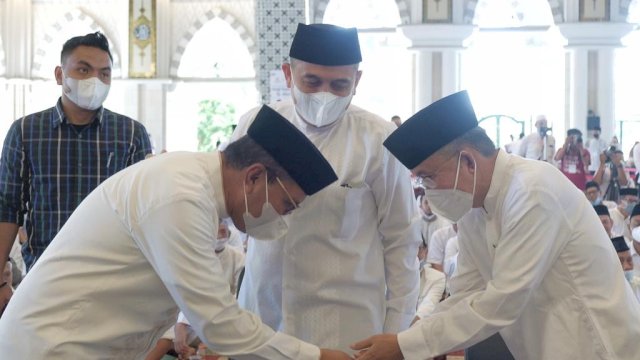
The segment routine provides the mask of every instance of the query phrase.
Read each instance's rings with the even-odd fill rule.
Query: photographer
[[[628,187],[628,179],[622,162],[623,160],[623,152],[612,147],[600,154],[600,164],[594,176],[593,180],[599,184],[601,189],[605,189],[603,197],[606,200],[618,202],[619,196],[619,191],[620,187]]]
[[[554,160],[559,163],[561,172],[573,183],[581,190],[584,191],[586,182],[587,169],[589,162],[589,156],[585,154],[585,150],[582,145],[581,138],[581,132],[577,129],[569,129],[567,132],[567,137],[562,148],[559,149],[554,158]]]

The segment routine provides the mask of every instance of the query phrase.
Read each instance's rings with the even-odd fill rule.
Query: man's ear
[[[467,166],[468,167],[470,172],[473,173],[476,171],[477,164],[472,156],[468,151],[464,150],[461,153],[461,163]]]
[[[60,66],[56,66],[54,70],[54,73],[56,81],[58,85],[62,85],[63,83],[63,72],[61,67]]]
[[[289,63],[283,63],[281,67],[282,70],[284,74],[287,85],[287,87],[291,89],[292,87],[292,79],[291,64]]]
[[[260,163],[254,163],[246,168],[244,180],[243,179],[246,193],[248,194],[252,193],[255,189],[261,182],[257,180],[260,180],[264,176],[266,176],[266,169],[264,165]]]

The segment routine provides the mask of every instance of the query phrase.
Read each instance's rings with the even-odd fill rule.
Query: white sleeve
[[[219,260],[211,250],[212,244],[211,234],[217,234],[216,210],[214,206],[199,199],[186,197],[182,199],[166,199],[166,205],[158,205],[140,216],[139,222],[131,225],[134,240],[198,335],[208,346],[219,354],[239,359],[318,359],[320,354],[319,348],[283,334],[275,332],[261,322],[257,316],[239,308],[234,298],[229,291],[229,285],[223,274]]]
[[[420,220],[408,170],[394,157],[385,148],[382,152],[382,172],[372,183],[372,189],[378,208],[378,230],[382,236],[382,240],[385,271],[387,307],[383,331],[396,333],[409,327],[415,315],[417,301],[419,293],[419,276],[417,256],[418,245],[421,241],[420,228]]]
[[[482,288],[483,281],[478,272],[465,253],[464,241],[474,241],[462,230],[460,234],[459,272],[452,278],[452,290],[453,296],[436,307],[436,312],[425,321],[420,321],[410,329],[398,335],[398,340],[405,359],[419,359],[430,358],[460,348],[465,348],[486,338],[503,328],[512,324],[518,319],[523,309],[559,255],[566,242],[570,237],[570,228],[565,217],[553,211],[563,206],[553,194],[543,189],[534,189],[536,200],[531,200],[520,192],[506,199],[505,209],[509,209],[509,214],[496,214],[502,221],[502,233],[499,239],[495,239],[495,251],[492,270],[493,278]],[[548,217],[551,212],[559,216]],[[538,231],[544,227],[545,231]]]
[[[445,277],[442,272],[428,268],[424,270],[427,272],[426,278],[427,284],[426,283],[427,290],[422,302],[418,304],[417,315],[421,319],[430,315],[433,311],[435,307],[440,301],[443,295],[445,287]]]
[[[181,310],[180,312],[177,319],[177,323],[182,323],[190,326],[190,324],[188,320],[185,316],[183,312]]]

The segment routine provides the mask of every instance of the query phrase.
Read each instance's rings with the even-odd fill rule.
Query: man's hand
[[[351,345],[351,348],[359,351],[354,358],[361,360],[401,360],[404,358],[399,346],[396,334],[380,334],[368,338],[355,343]]]
[[[320,360],[331,360],[335,359],[338,360],[342,360],[353,359],[352,357],[342,351],[329,349],[321,349],[321,355]]]
[[[195,353],[195,349],[191,348],[186,342],[187,338],[188,327],[189,325],[183,323],[177,322],[174,328],[175,337],[174,338],[174,348],[175,352],[183,356],[187,356]]]
[[[12,286],[12,277],[13,279],[12,270],[12,263],[7,261],[3,269],[2,268],[2,273],[0,277],[0,285],[4,284],[0,289],[0,310],[3,310],[8,303],[13,293]]]

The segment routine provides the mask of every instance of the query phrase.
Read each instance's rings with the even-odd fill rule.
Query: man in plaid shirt
[[[62,95],[55,106],[46,110],[23,117],[13,123],[6,137],[0,160],[0,261],[6,261],[18,229],[24,218],[28,240],[23,246],[22,252],[27,269],[31,268],[74,210],[87,195],[102,182],[118,171],[143,159],[152,152],[149,136],[144,126],[137,121],[105,109],[102,105],[109,91],[113,61],[108,42],[103,34],[98,32],[72,38],[64,44],[61,54],[61,65],[55,68],[56,82],[62,86]],[[11,295],[10,287],[2,287],[0,291],[0,308],[7,303]]]

